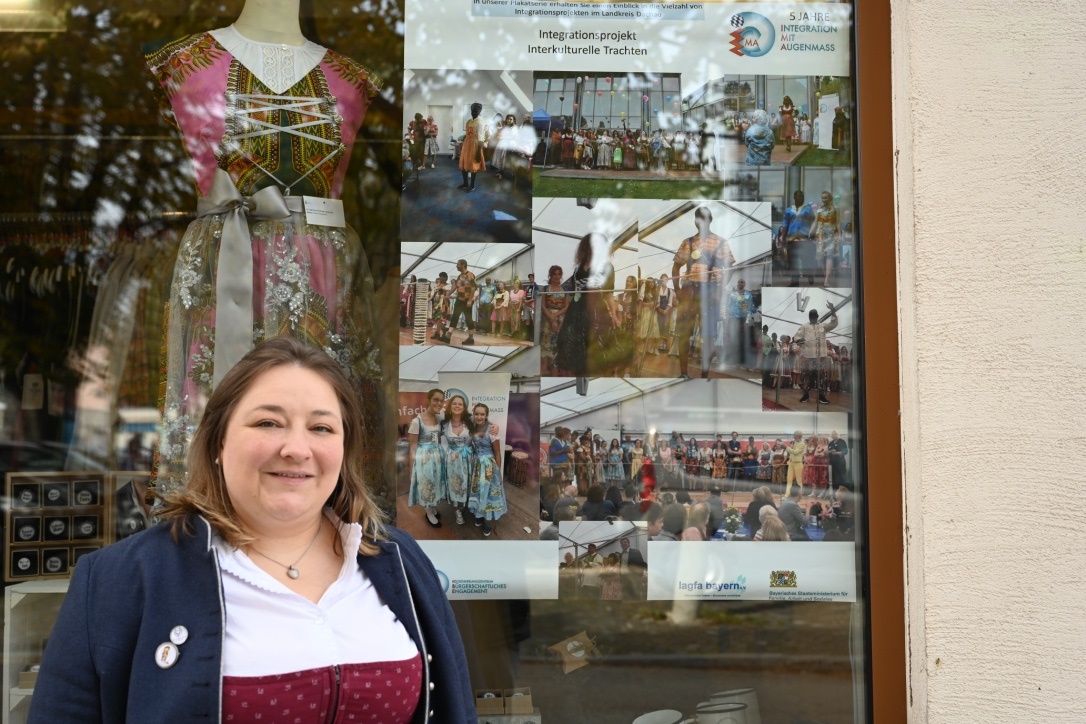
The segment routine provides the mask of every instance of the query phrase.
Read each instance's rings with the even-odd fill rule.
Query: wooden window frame
[[[864,414],[866,427],[867,509],[866,571],[868,579],[867,604],[870,720],[878,723],[907,721],[907,671],[902,459],[901,455],[900,398],[894,171],[895,167],[891,57],[891,8],[889,0],[855,0],[855,43],[854,63],[857,117],[856,121],[860,206],[864,352],[865,357]]]

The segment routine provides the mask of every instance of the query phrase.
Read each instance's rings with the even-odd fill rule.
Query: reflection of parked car
[[[72,471],[93,470],[98,471],[105,470],[106,466],[102,461],[96,460],[63,444],[52,442],[7,441],[0,441],[0,473],[17,472],[62,472],[67,469]]]

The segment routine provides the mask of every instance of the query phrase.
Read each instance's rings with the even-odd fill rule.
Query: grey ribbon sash
[[[279,220],[290,218],[290,207],[277,186],[265,187],[249,197],[243,196],[236,188],[228,173],[221,168],[216,170],[209,194],[198,200],[197,217],[224,214],[216,275],[215,337],[213,382],[216,387],[225,374],[252,348],[253,330],[253,264],[252,245],[248,222],[249,218]]]

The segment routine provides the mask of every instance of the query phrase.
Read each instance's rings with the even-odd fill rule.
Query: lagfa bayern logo
[[[440,584],[442,588],[443,592],[448,593],[450,589],[450,579],[443,571],[435,569]]]
[[[730,20],[732,27],[736,29],[731,34],[732,39],[730,52],[737,55],[755,58],[764,56],[772,49],[775,39],[775,31],[772,23],[765,16],[752,12],[740,12],[732,16]]]

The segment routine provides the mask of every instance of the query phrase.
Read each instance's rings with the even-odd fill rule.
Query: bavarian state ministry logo
[[[797,588],[797,574],[793,571],[773,571],[770,575],[770,588]]]
[[[773,47],[775,36],[773,24],[764,16],[753,12],[741,12],[732,16],[730,22],[734,30],[731,34],[732,39],[730,52],[737,55],[751,57],[760,57],[766,55]]]

